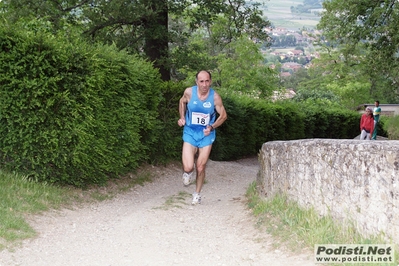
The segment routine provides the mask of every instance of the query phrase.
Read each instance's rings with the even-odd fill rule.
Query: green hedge
[[[302,111],[305,116],[304,124],[306,125],[305,130],[305,138],[322,138],[345,139],[350,139],[360,134],[359,124],[361,115],[357,112],[341,108],[335,107],[309,106],[303,106]]]
[[[149,158],[152,147],[158,142],[157,135],[151,133],[159,127],[158,114],[158,106],[161,98],[159,74],[151,64],[110,47],[89,45],[75,37],[74,39],[51,34],[46,28],[30,30],[25,27],[11,26],[4,24],[0,27],[0,150],[3,168],[16,169],[38,180],[63,183],[82,186],[92,183],[103,183],[111,176],[115,176],[130,170]]]
[[[185,86],[178,82],[164,82],[162,88],[162,96],[158,108],[158,128],[153,133],[158,141],[151,147],[150,154],[150,163],[166,163],[172,160],[181,160],[182,140],[182,128],[178,126],[177,122],[179,118],[179,113],[178,109],[179,101],[184,92]]]
[[[228,115],[228,120],[217,130],[217,137],[211,155],[211,159],[216,160],[229,160],[236,159],[257,154],[263,143],[276,140],[288,140],[308,138],[319,138],[352,139],[359,134],[360,113],[339,108],[331,108],[316,106],[308,106],[300,103],[286,102],[273,103],[256,99],[252,99],[228,95],[223,97],[224,104]]]

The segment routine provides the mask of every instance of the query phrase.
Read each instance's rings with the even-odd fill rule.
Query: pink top
[[[364,113],[361,118],[360,125],[360,130],[362,131],[364,128],[368,133],[373,132],[374,128],[374,119],[372,115],[373,114],[370,114]]]

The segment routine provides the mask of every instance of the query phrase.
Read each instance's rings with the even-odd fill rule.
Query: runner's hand
[[[178,125],[181,127],[185,125],[186,122],[185,119],[180,118],[178,121]]]

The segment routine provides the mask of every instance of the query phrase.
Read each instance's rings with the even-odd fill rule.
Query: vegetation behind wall
[[[264,142],[279,140],[289,140],[307,138],[319,138],[352,139],[360,134],[359,124],[360,122],[360,114],[354,111],[347,110],[343,109],[338,106],[333,107],[316,104],[310,105],[306,103],[284,102],[278,102],[274,103],[262,100],[243,97],[225,96],[224,102],[228,115],[228,120],[217,130],[217,138],[212,151],[211,158],[217,160],[229,160],[251,155],[256,155]]]

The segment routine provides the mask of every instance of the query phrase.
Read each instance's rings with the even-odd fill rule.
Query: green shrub
[[[300,113],[296,104],[286,103],[277,104],[253,98],[228,95],[223,96],[224,105],[228,114],[228,119],[217,131],[217,137],[211,155],[211,159],[218,160],[229,160],[257,154],[263,143],[274,140],[284,140],[295,139],[304,137],[304,128],[303,117]]]
[[[177,122],[179,118],[179,101],[186,87],[185,87],[183,83],[177,82],[164,82],[162,86],[162,96],[158,108],[158,120],[159,122],[157,128],[152,132],[157,139],[157,142],[150,148],[150,161],[153,163],[165,163],[171,160],[181,160],[182,140],[182,128],[178,126]]]
[[[390,140],[399,140],[399,116],[394,116],[390,117],[381,117],[381,119],[379,123],[377,123],[381,126],[378,128],[378,135],[384,136],[387,135]]]
[[[360,132],[359,128],[360,120],[361,115],[359,113],[341,108],[333,107],[328,107],[324,108],[320,106],[314,105],[309,105],[302,108],[305,115],[305,134],[306,138],[322,138],[345,139],[351,139],[357,136]]]
[[[0,122],[0,152],[4,167],[20,171],[34,179],[83,186],[92,183],[103,183],[111,176],[115,176],[135,167],[141,162],[149,158],[149,149],[158,141],[152,133],[158,127],[157,114],[161,88],[159,74],[150,63],[117,50],[110,46],[92,46],[76,38],[72,39],[60,35],[56,36],[50,33],[45,24],[42,29],[38,26],[33,31],[17,24],[10,28],[6,25],[0,26]]]
[[[228,95],[224,95],[223,100],[228,116],[228,120],[217,130],[217,137],[211,155],[211,159],[216,160],[230,160],[257,154],[263,143],[270,141],[310,138],[352,139],[359,134],[360,113],[340,108],[330,106],[314,105],[287,101],[275,102],[268,102],[264,100]]]
[[[222,96],[225,108],[229,118],[216,131],[216,140],[213,146],[210,158],[216,160],[225,160],[239,158],[246,155],[252,155],[257,153],[256,146],[256,134],[255,130],[256,124],[256,120],[252,118],[253,110],[249,106],[248,100],[244,98],[239,102],[238,98]]]

